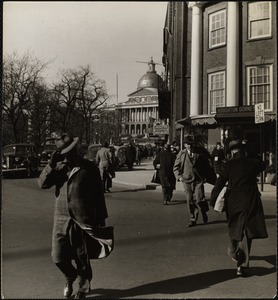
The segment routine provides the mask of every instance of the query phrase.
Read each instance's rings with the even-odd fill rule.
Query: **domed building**
[[[159,119],[159,113],[158,92],[162,90],[163,86],[163,78],[157,74],[155,68],[156,62],[155,64],[152,58],[148,63],[149,69],[138,81],[137,90],[128,95],[128,101],[116,105],[116,110],[120,111],[122,128],[122,141],[129,138],[138,143],[147,143],[149,142],[154,143],[157,141],[164,141],[166,136],[168,133],[168,125],[166,124],[166,120]]]

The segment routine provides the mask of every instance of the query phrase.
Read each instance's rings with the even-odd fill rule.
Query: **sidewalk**
[[[151,180],[154,173],[153,159],[143,159],[140,166],[134,165],[133,170],[128,172],[127,167],[122,168],[116,172],[116,176],[113,180],[113,183],[127,185],[133,188],[144,189],[151,189],[149,190],[161,189],[161,186],[157,184],[151,183]],[[263,191],[261,191],[261,186],[262,185],[258,184],[259,191],[261,192],[262,196],[266,196],[276,198],[276,187],[269,184],[263,184]],[[184,191],[182,182],[176,182],[176,191]],[[205,184],[205,192],[210,193],[214,185],[209,184]]]

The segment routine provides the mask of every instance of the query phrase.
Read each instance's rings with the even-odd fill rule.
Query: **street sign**
[[[265,121],[264,107],[264,103],[258,103],[260,104],[255,104],[255,124],[262,123],[266,122]]]
[[[158,135],[162,135],[169,134],[169,125],[164,125],[156,124],[158,125],[154,125],[153,130],[153,134]]]

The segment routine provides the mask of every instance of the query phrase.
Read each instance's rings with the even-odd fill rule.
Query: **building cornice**
[[[195,6],[201,8],[210,1],[188,1],[188,8],[193,8]]]

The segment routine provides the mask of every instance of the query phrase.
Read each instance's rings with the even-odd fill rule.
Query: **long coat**
[[[74,244],[74,239],[79,239],[79,237],[69,236],[70,229],[76,224],[83,228],[91,228],[103,225],[104,221],[108,216],[104,196],[102,189],[100,173],[96,165],[89,161],[81,159],[78,165],[70,170],[66,162],[59,162],[54,170],[48,165],[44,168],[38,180],[39,186],[43,189],[48,189],[54,186],[56,199],[55,202],[53,231],[52,238],[52,258],[55,263],[72,258],[71,244]]]
[[[265,165],[264,162],[254,159],[246,157],[243,153],[239,152],[232,159],[223,164],[220,173],[220,175],[211,193],[210,205],[214,206],[218,195],[228,181],[228,185],[229,193],[226,202],[226,211],[228,220],[229,236],[233,239],[240,241],[242,240],[244,230],[246,230],[248,238],[254,239],[257,238],[268,238],[266,228],[263,209],[259,190],[257,184],[257,175],[265,169]]]
[[[174,189],[175,189],[176,184],[176,180],[175,176],[173,172],[173,168],[175,160],[175,155],[169,150],[161,150],[157,155],[154,160],[153,163],[155,169],[158,163],[159,164],[160,164],[159,172],[159,176],[161,181],[161,186],[164,187],[170,187]]]

